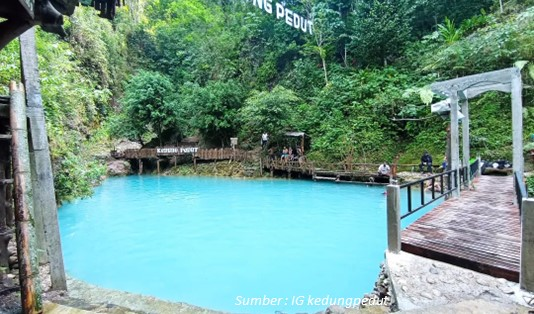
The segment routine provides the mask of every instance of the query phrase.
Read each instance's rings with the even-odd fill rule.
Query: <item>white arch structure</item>
[[[450,98],[451,112],[450,110],[451,150],[451,169],[455,169],[459,172],[460,164],[458,109],[461,105],[461,111],[464,116],[463,121],[463,141],[462,145],[463,157],[462,161],[464,165],[469,165],[470,153],[470,148],[469,144],[470,140],[470,127],[468,99],[475,97],[487,91],[498,91],[511,93],[512,99],[513,155],[513,170],[518,173],[520,180],[523,180],[524,165],[523,152],[523,128],[522,105],[522,82],[520,69],[516,67],[510,68],[463,77],[440,82],[432,83],[431,90],[435,93]],[[460,186],[460,176],[456,175],[457,186]],[[460,191],[458,189],[454,192],[455,196],[459,196]]]

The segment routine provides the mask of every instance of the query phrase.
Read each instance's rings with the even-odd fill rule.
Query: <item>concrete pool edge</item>
[[[90,304],[110,304],[128,309],[136,312],[165,314],[169,313],[202,314],[222,314],[227,312],[212,310],[181,302],[173,302],[160,299],[150,296],[110,289],[99,287],[71,277],[67,277],[68,294],[69,298],[80,299]]]

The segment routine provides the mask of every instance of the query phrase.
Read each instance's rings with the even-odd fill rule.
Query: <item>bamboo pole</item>
[[[15,193],[15,215],[17,235],[17,247],[19,266],[19,272],[21,291],[21,297],[23,313],[27,314],[40,313],[42,309],[40,294],[40,288],[38,282],[38,266],[37,253],[33,250],[35,247],[35,232],[33,224],[33,210],[32,187],[26,116],[23,86],[13,82],[10,84],[11,100],[10,117],[11,127],[13,136],[12,141],[13,165]]]

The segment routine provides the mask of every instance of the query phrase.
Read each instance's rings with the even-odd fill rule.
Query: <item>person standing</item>
[[[263,150],[266,146],[268,142],[269,136],[267,132],[264,132],[261,137],[261,142],[262,148]]]
[[[420,172],[424,172],[424,171],[423,167],[426,166],[427,168],[427,172],[432,173],[432,158],[430,154],[429,154],[426,150],[421,158],[421,163],[419,168]]]

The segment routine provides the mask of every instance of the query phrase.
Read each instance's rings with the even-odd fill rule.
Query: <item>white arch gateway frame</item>
[[[469,143],[469,114],[468,99],[475,97],[487,91],[498,91],[511,93],[512,99],[513,154],[513,169],[518,175],[520,180],[523,180],[524,165],[523,152],[523,128],[522,105],[522,82],[520,69],[515,67],[463,77],[435,83],[431,85],[431,90],[435,93],[450,98],[450,103],[451,109],[450,114],[451,146],[450,144],[451,169],[460,169],[460,163],[458,108],[460,103],[461,107],[461,111],[464,116],[463,121],[463,143],[462,147],[463,155],[463,165],[469,165],[470,154]],[[459,189],[454,192],[456,197],[460,193]],[[458,181],[456,186],[461,186]],[[455,177],[459,181],[459,176]]]

